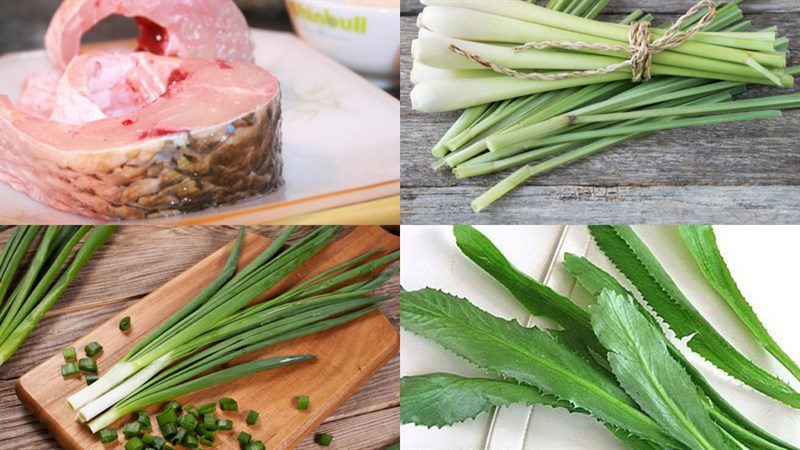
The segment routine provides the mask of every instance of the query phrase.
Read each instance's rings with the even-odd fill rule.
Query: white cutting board
[[[772,335],[795,361],[800,361],[800,327],[795,323],[800,314],[800,294],[797,289],[797,258],[800,253],[800,227],[752,226],[715,226],[720,248],[741,290]],[[542,449],[599,450],[624,449],[598,422],[585,416],[543,406],[533,407],[511,406],[449,428],[437,429],[405,425],[400,428],[403,449],[448,449],[537,450]],[[530,317],[507,292],[459,252],[449,227],[404,226],[402,232],[401,282],[404,288],[411,290],[431,286],[466,298],[493,314],[527,323]],[[565,251],[585,256],[603,268],[616,274],[603,254],[596,248],[584,226],[554,227],[550,226],[496,227],[479,227],[519,269],[582,304],[589,302],[589,297],[560,266]],[[694,264],[673,227],[648,226],[635,229],[697,309],[738,349],[757,364],[788,381],[791,376],[756,344],[694,268]],[[693,355],[690,359],[727,400],[753,421],[793,445],[800,445],[800,413],[742,385]],[[439,346],[401,329],[401,376],[441,371],[473,376],[486,376],[476,369]],[[795,389],[800,389],[800,383],[791,383]],[[537,318],[533,323],[547,325]]]
[[[291,33],[274,32],[253,29],[256,63],[273,73],[281,81],[283,116],[283,147],[285,187],[278,192],[233,205],[209,209],[169,219],[150,220],[146,223],[216,223],[235,224],[260,223],[399,194],[400,187],[399,162],[399,101],[371,84],[362,77],[308,45]],[[25,223],[54,224],[91,222],[86,218],[62,212],[39,203],[0,182],[0,223],[8,224]],[[24,78],[33,73],[52,70],[43,50],[10,53],[0,57],[0,91],[16,103]],[[119,48],[120,43],[112,43],[103,47]]]

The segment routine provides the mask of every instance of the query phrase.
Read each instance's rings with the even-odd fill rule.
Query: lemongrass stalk
[[[211,374],[182,384],[141,399],[126,408],[113,408],[90,423],[89,428],[94,433],[109,426],[121,417],[131,412],[152,404],[168,400],[248,375],[257,372],[312,359],[315,355],[293,355],[289,356],[275,357],[254,361],[218,371]]]
[[[19,324],[4,342],[0,346],[0,366],[21,346],[25,338],[30,334],[46,313],[71,283],[80,270],[97,250],[105,243],[116,230],[118,226],[99,226],[94,228],[78,251],[70,264],[48,292],[37,305]]]
[[[489,104],[484,104],[482,105],[478,105],[467,108],[440,140],[433,148],[432,151],[433,156],[437,157],[442,157],[448,153],[448,150],[445,144],[451,137],[456,135],[474,123],[483,112],[488,108]]]
[[[752,25],[752,22],[749,20],[741,22],[740,22],[730,26],[724,29],[723,31],[729,32],[738,31],[745,31],[749,29]],[[777,39],[776,41],[776,46],[777,44]]]
[[[487,174],[504,170],[550,156],[556,155],[574,147],[589,144],[587,140],[573,140],[557,144],[542,145],[542,148],[517,154],[516,153],[506,156],[496,152],[486,154],[454,169],[454,173],[460,178]],[[657,106],[661,107],[672,106],[682,104],[690,105],[704,103],[717,103],[731,100],[732,96],[744,91],[744,86],[740,86],[730,90],[710,95],[700,94],[689,100],[682,98],[662,103]],[[605,149],[617,143],[617,138],[607,138]],[[642,119],[623,122],[614,126],[628,125],[642,122]],[[606,124],[593,124],[598,128]],[[670,117],[659,120],[670,120],[674,118]],[[643,135],[630,135],[631,138]]]
[[[518,52],[507,46],[466,41],[444,37],[428,37],[415,40],[413,47],[415,60],[432,67],[449,70],[484,70],[487,74],[494,71],[449,49],[451,44],[471,53],[479,55],[501,66],[517,70],[552,70],[561,71],[594,69],[620,63],[627,58],[585,54],[548,49],[540,50],[534,49]],[[691,61],[693,67],[689,68],[672,64],[670,55],[666,55],[652,66],[652,74],[730,80],[764,84],[770,82],[780,84],[786,82],[782,78],[782,73],[779,69],[777,75],[758,65],[751,66],[718,62],[708,65],[708,60],[700,58]],[[630,67],[618,69],[623,72],[630,73]],[[764,70],[770,73],[765,81]]]
[[[533,4],[511,0],[498,0],[490,2],[479,0],[422,0],[423,4],[431,6],[445,5],[449,7],[462,8],[529,23],[557,30],[581,30],[588,35],[612,41],[628,43],[627,26],[587,19],[544,8]],[[771,51],[774,44],[774,34],[766,33],[741,33],[735,34],[707,32],[702,31],[693,35],[685,42],[669,51],[743,63],[748,58],[755,54],[744,50],[763,51]],[[663,35],[663,30],[652,29],[653,38]],[[590,39],[573,39],[574,41],[594,42]],[[550,39],[561,39],[552,34]],[[538,39],[531,39],[523,42],[533,41]]]
[[[585,114],[596,114],[619,111],[675,99],[689,97],[701,93],[728,89],[737,85],[737,83],[725,82],[708,83],[703,79],[681,78],[665,78],[638,85],[607,100],[589,105],[569,112],[568,114],[574,116]],[[554,130],[552,124],[541,121],[531,121],[520,123],[504,132],[489,138],[486,143],[490,151],[497,151],[518,145],[522,142],[528,142],[535,138],[540,137]],[[565,112],[561,117],[555,116],[546,120],[560,123],[569,122],[569,118]]]
[[[473,210],[479,212],[520,184],[532,176],[545,172],[561,165],[577,160],[604,149],[609,146],[630,139],[629,134],[640,133],[675,128],[748,120],[766,119],[780,116],[780,111],[772,111],[768,110],[745,113],[735,113],[680,120],[670,122],[638,125],[623,127],[617,127],[609,136],[621,135],[618,140],[612,143],[601,141],[597,141],[579,149],[553,158],[535,166],[524,166],[476,198],[472,203]],[[595,133],[595,136],[602,136],[604,130],[588,132]]]
[[[465,78],[486,78],[489,73],[484,70],[450,70],[431,67],[415,61],[409,75],[410,83],[417,84],[428,81],[435,80],[445,80]],[[495,76],[502,76],[500,73]]]

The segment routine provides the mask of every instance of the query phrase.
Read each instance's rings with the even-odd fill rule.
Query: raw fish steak
[[[120,15],[135,18],[140,29],[138,40],[139,50],[159,55],[253,62],[253,45],[249,29],[244,17],[232,0],[64,0],[51,20],[45,38],[45,45],[48,55],[55,66],[62,70],[78,54],[81,36],[102,20],[112,15]]]
[[[280,84],[270,73],[252,63],[252,43],[244,19],[230,0],[191,1],[66,1],[62,4],[48,31],[47,50],[56,66],[69,61],[62,73],[37,74],[26,80],[19,105],[14,106],[6,95],[0,95],[0,180],[38,201],[68,212],[104,219],[136,219],[167,216],[233,202],[282,187]],[[158,46],[131,53],[95,52],[76,56],[80,34],[111,12],[135,16],[143,20],[157,20],[167,32]],[[76,42],[65,46],[68,37]]]
[[[90,53],[73,59],[59,83],[52,120],[27,114],[12,105],[6,96],[0,97],[0,145],[3,151],[0,173],[3,181],[39,201],[61,209],[86,215],[110,218],[142,218],[195,210],[222,203],[228,203],[281,186],[280,94],[277,79],[254,64],[158,56],[141,52],[128,54]],[[124,74],[118,74],[121,66],[128,68]]]

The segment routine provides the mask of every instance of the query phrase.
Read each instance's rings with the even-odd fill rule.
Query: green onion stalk
[[[373,273],[398,259],[398,252],[375,258],[375,252],[368,252],[331,269],[265,301],[255,302],[268,290],[283,280],[309,259],[327,246],[338,232],[338,227],[320,227],[292,246],[282,249],[296,227],[289,227],[265,250],[239,273],[235,273],[241,249],[243,229],[220,276],[203,291],[136,345],[124,358],[96,382],[69,397],[68,404],[78,412],[77,420],[88,424],[93,433],[103,429],[124,415],[154,403],[254,372],[310,359],[314,355],[293,355],[263,363],[255,362],[236,366],[199,378],[203,374],[237,358],[277,343],[314,333],[344,324],[373,310],[389,297],[369,294],[392,276],[393,271],[377,275]]]
[[[43,227],[37,226],[20,226],[15,229],[0,256],[0,336],[0,365],[6,362],[18,349],[75,278],[81,269],[101,246],[105,243],[116,230],[117,226],[100,226],[96,227],[84,226],[51,226],[45,227],[29,266],[7,298],[6,296],[17,273],[26,252],[34,246],[34,242]],[[75,247],[80,247],[68,265],[67,263]],[[85,235],[85,240],[79,245]]]

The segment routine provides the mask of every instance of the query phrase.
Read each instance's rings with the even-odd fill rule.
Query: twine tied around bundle
[[[453,44],[448,45],[451,51],[468,58],[496,72],[522,79],[545,80],[559,80],[587,76],[596,76],[606,74],[630,66],[632,71],[632,82],[648,81],[651,77],[652,56],[661,51],[676,47],[707,26],[714,20],[716,13],[715,3],[711,0],[701,0],[691,8],[663,33],[662,37],[650,42],[650,21],[635,21],[630,24],[628,35],[629,45],[561,41],[529,42],[511,49],[515,52],[531,49],[559,48],[573,50],[589,50],[626,52],[629,56],[627,60],[597,69],[548,74],[542,73],[526,73],[496,64],[479,56],[464,50]],[[694,25],[682,33],[680,29],[683,23],[705,7],[710,10]]]

